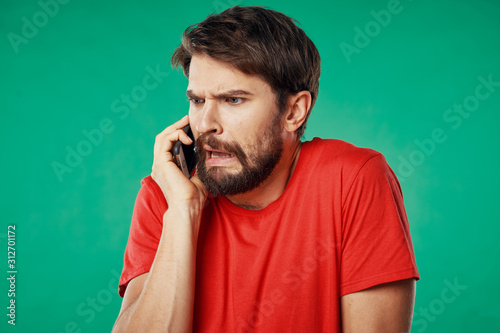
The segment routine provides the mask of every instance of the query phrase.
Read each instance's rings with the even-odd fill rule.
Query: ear
[[[288,97],[287,110],[284,119],[284,129],[288,132],[295,132],[302,124],[305,120],[307,116],[312,100],[310,92],[306,91],[301,91],[296,94]]]

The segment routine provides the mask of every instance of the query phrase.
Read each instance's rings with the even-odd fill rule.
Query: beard
[[[280,132],[281,128],[280,124],[281,120],[278,114],[268,127],[261,130],[262,136],[257,137],[255,141],[246,152],[243,149],[237,142],[225,142],[218,140],[214,134],[201,134],[196,141],[196,145],[199,159],[197,167],[197,175],[203,183],[208,191],[215,196],[221,195],[226,196],[245,193],[254,189],[261,185],[270,175],[282,157],[283,149],[283,139]],[[223,150],[235,156],[242,166],[241,171],[236,173],[228,172],[224,166],[215,166],[207,167],[205,162],[207,155],[206,151],[203,147],[205,144],[216,150]]]

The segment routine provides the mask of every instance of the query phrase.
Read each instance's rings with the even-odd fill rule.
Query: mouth
[[[214,149],[207,145],[205,145],[204,148],[206,152],[206,164],[210,166],[221,166],[230,164],[236,161],[237,161],[237,159],[235,155],[229,152],[221,150],[218,150]]]

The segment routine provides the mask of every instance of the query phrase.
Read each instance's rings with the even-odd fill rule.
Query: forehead
[[[227,62],[220,61],[203,54],[194,54],[191,60],[188,81],[189,79],[188,90],[198,93],[217,93],[229,90],[243,90],[251,92],[253,94],[272,94],[272,90],[269,84],[259,76],[246,74]]]

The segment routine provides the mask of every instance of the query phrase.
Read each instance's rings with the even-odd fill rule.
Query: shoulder
[[[138,194],[136,201],[136,210],[141,213],[146,211],[155,215],[159,216],[163,215],[167,208],[167,203],[165,198],[160,188],[150,175],[148,175],[141,180],[141,187]]]
[[[318,176],[319,180],[324,184],[331,184],[336,189],[341,191],[343,195],[347,194],[354,185],[358,184],[365,189],[373,185],[378,187],[378,184],[388,184],[392,187],[399,187],[396,176],[388,164],[383,154],[373,149],[356,146],[348,142],[336,139],[326,139],[314,138],[313,140],[303,143],[301,155],[305,172]]]
[[[143,190],[149,194],[155,197],[163,197],[162,191],[155,181],[152,179],[151,175],[148,175],[141,180],[141,190]]]
[[[342,172],[358,170],[367,162],[375,157],[383,157],[381,153],[375,150],[369,148],[359,147],[351,143],[342,140],[334,139],[323,139],[315,137],[314,139],[303,143],[303,151],[305,159],[310,161],[314,161],[314,164],[323,167],[335,168],[344,171]]]

